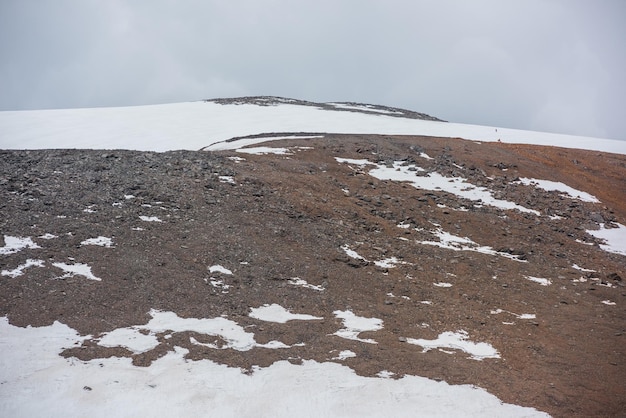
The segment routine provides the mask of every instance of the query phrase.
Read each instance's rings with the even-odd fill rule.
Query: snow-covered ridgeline
[[[0,112],[0,149],[38,149],[61,148],[98,149],[127,149],[159,152],[178,149],[197,150],[210,145],[209,150],[232,149],[267,141],[267,138],[252,138],[231,142],[221,142],[232,138],[270,132],[313,132],[371,134],[393,134],[456,137],[472,140],[559,146],[626,154],[626,141],[592,138],[499,128],[393,117],[382,114],[376,115],[353,112],[326,110],[310,106],[287,104],[271,106],[219,104],[210,102],[191,102],[148,106]]]

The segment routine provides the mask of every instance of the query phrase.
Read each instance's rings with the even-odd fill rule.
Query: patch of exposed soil
[[[399,376],[409,374],[480,386],[507,402],[536,408],[557,416],[621,416],[626,408],[624,381],[626,370],[626,288],[626,256],[602,250],[587,230],[626,223],[626,156],[578,150],[421,137],[328,135],[318,139],[275,141],[268,146],[293,148],[290,155],[252,155],[233,152],[166,152],[50,150],[40,151],[0,151],[0,248],[4,245],[2,236],[29,237],[39,246],[0,256],[0,271],[12,271],[30,259],[43,261],[44,267],[29,267],[18,277],[0,276],[0,313],[17,326],[43,326],[59,320],[87,336],[149,322],[151,309],[176,312],[180,317],[211,318],[223,315],[252,331],[259,345],[276,339],[292,347],[287,349],[220,350],[191,342],[224,344],[190,331],[157,335],[159,347],[139,355],[120,347],[101,347],[95,338],[63,353],[84,360],[113,356],[129,356],[137,366],[147,365],[177,345],[189,349],[188,359],[206,358],[248,370],[284,359],[340,362],[369,377],[385,369]],[[419,190],[406,183],[377,180],[362,166],[336,162],[335,156],[389,164],[400,160],[449,177],[458,176],[492,191],[496,197],[539,211],[540,215],[482,205],[438,190]],[[472,341],[490,343],[502,357],[477,361],[462,352],[427,351],[406,341],[413,338],[434,339],[444,331],[466,330]],[[332,312],[350,309],[358,316],[382,318],[384,329],[358,335],[376,340],[376,345],[331,335],[344,326]],[[429,232],[436,224],[447,232],[492,248],[498,255],[453,250],[415,242],[438,240]],[[324,317],[317,321],[265,322],[249,317],[250,308],[275,302],[294,312]],[[603,203],[588,203],[513,181],[521,177],[558,181],[596,196]],[[87,264],[99,281],[65,273],[54,263]],[[84,244],[85,240],[101,236],[112,238],[112,248]],[[325,289],[321,291],[290,284],[295,276]],[[394,257],[400,262],[393,267],[380,267],[373,262]],[[357,356],[343,360],[334,359],[341,350],[352,350]],[[222,265],[234,274],[208,271],[213,265]],[[351,258],[342,247],[354,250],[368,261]],[[526,277],[548,278],[552,284],[544,286]],[[526,320],[513,314],[533,314]],[[436,287],[443,281],[452,287]]]

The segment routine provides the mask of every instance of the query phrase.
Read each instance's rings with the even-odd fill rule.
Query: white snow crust
[[[89,265],[80,263],[70,264],[63,263],[57,262],[59,263],[52,263],[53,266],[62,269],[65,273],[61,276],[57,277],[57,279],[63,279],[70,278],[76,276],[82,276],[90,280],[101,281],[102,279],[97,277],[93,274]]]
[[[603,250],[617,254],[626,255],[626,226],[617,223],[617,228],[606,228],[605,224],[601,224],[600,230],[587,230],[587,232],[597,238],[604,240],[604,244],[599,245]]]
[[[280,305],[273,303],[275,304],[267,304],[257,308],[251,308],[249,316],[256,319],[264,321],[280,323],[285,323],[292,320],[320,320],[324,318],[305,314],[296,314],[292,313]]]
[[[513,202],[503,200],[495,198],[489,190],[483,187],[475,186],[470,183],[465,179],[460,177],[446,177],[436,172],[432,172],[425,175],[417,175],[416,173],[425,170],[412,164],[408,165],[400,161],[395,161],[392,167],[387,167],[381,164],[376,164],[376,168],[369,171],[369,174],[380,180],[390,180],[395,181],[408,182],[414,187],[418,189],[437,191],[444,191],[460,197],[484,204],[507,210],[516,209],[522,212],[532,213],[536,215],[541,215],[538,211],[518,205]]]
[[[487,343],[482,342],[476,343],[467,340],[469,337],[467,332],[463,330],[455,332],[445,332],[440,334],[435,340],[431,340],[407,338],[408,343],[422,346],[425,352],[435,348],[448,348],[462,351],[470,354],[470,358],[476,360],[482,360],[488,358],[501,358],[498,352],[494,347]]]
[[[37,149],[60,148],[101,149],[127,149],[160,152],[179,149],[196,150],[209,146],[209,150],[234,149],[267,141],[267,138],[248,138],[237,141],[223,142],[231,138],[270,132],[315,132],[365,134],[396,134],[459,138],[473,140],[560,146],[626,154],[626,142],[622,141],[527,131],[492,127],[420,120],[342,111],[325,110],[311,106],[284,104],[273,106],[262,106],[251,104],[221,104],[210,102],[190,102],[145,106],[0,112],[0,149]]]
[[[336,318],[342,319],[344,327],[333,334],[346,339],[347,339],[374,344],[378,343],[372,339],[362,339],[357,336],[362,332],[371,331],[376,331],[383,328],[383,320],[376,318],[368,318],[355,315],[352,311],[348,310],[344,311],[338,310],[333,312]]]
[[[529,178],[520,178],[520,183],[527,185],[531,185],[547,191],[555,191],[564,192],[561,194],[572,198],[587,202],[596,203],[601,202],[596,197],[590,194],[573,188],[563,183],[559,182]]]
[[[88,239],[81,242],[81,245],[92,245],[101,246],[109,248],[113,246],[112,238],[101,236],[97,237]]]
[[[42,248],[31,240],[33,239],[29,237],[24,238],[5,235],[4,236],[5,245],[2,247],[0,247],[0,255],[7,255],[11,254],[16,253],[26,248],[35,249]]]
[[[85,416],[100,418],[196,416],[245,417],[271,416],[279,418],[332,416],[337,417],[356,417],[379,416],[412,417],[419,411],[420,416],[441,417],[458,416],[460,410],[467,417],[503,416],[515,418],[549,416],[534,409],[504,403],[482,389],[468,385],[452,385],[415,376],[406,376],[398,380],[362,377],[347,367],[332,362],[320,363],[308,359],[298,366],[281,360],[266,368],[255,368],[253,374],[243,374],[240,370],[206,360],[190,362],[184,358],[188,350],[178,347],[146,367],[134,367],[129,358],[114,357],[87,361],[63,358],[58,354],[65,348],[71,347],[90,336],[82,337],[74,330],[58,322],[46,327],[34,328],[21,328],[10,325],[6,317],[0,317],[0,369],[2,373],[2,386],[0,390],[0,410],[5,417],[42,417],[59,418]]]
[[[0,274],[4,276],[8,276],[14,278],[18,277],[23,275],[24,270],[30,267],[44,267],[44,260],[27,259],[25,263],[20,265],[16,268],[12,270],[2,270]]]
[[[209,267],[209,272],[213,273],[216,272],[223,273],[221,274],[231,275],[233,274],[232,271],[226,268],[221,265],[214,265]]]

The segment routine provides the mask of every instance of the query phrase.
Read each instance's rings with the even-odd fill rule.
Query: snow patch
[[[96,238],[91,238],[83,241],[82,240],[81,245],[85,246],[86,245],[92,245],[101,246],[109,248],[111,248],[113,245],[112,239],[107,237],[101,236],[100,236]]]
[[[225,294],[229,293],[229,290],[231,286],[227,284],[222,280],[221,280],[214,278],[209,278],[210,282],[213,287],[221,290],[223,294]],[[204,282],[207,282],[206,278]]]
[[[547,286],[552,284],[552,282],[550,279],[534,277],[532,276],[524,276],[525,278],[529,280],[541,284],[539,285]]]
[[[522,260],[516,255],[500,251],[496,251],[492,248],[488,246],[481,246],[467,237],[459,237],[444,231],[440,227],[435,230],[429,232],[437,237],[440,241],[415,241],[419,244],[436,246],[442,248],[458,251],[472,251],[490,255],[497,255],[517,261],[522,262],[526,262],[526,260]]]
[[[47,233],[38,237],[39,238],[47,240],[53,239],[58,237],[57,236],[49,233]]]
[[[63,263],[52,263],[53,266],[61,269],[66,273],[60,276],[55,279],[65,279],[70,278],[76,276],[82,276],[90,280],[101,281],[101,279],[92,274],[91,267],[86,264],[77,263],[70,265]]]
[[[258,308],[251,308],[249,316],[256,319],[269,322],[285,323],[291,320],[320,320],[324,318],[305,314],[293,314],[280,305],[274,303],[270,305],[266,304]]]
[[[573,188],[563,183],[559,182],[529,178],[520,178],[519,181],[525,185],[530,185],[548,191],[557,191],[562,192],[561,196],[566,196],[571,198],[580,200],[586,202],[597,203],[601,202],[596,197],[590,194]]]
[[[381,164],[376,164],[377,167],[369,171],[370,175],[380,180],[387,180],[404,182],[408,182],[414,187],[418,189],[447,192],[463,198],[502,209],[509,210],[516,209],[522,212],[531,213],[537,215],[541,215],[538,211],[527,208],[505,200],[496,199],[488,189],[468,183],[466,179],[459,177],[446,177],[436,172],[432,172],[425,175],[417,175],[416,173],[420,171],[426,171],[422,168],[402,161],[396,161],[391,168]]]
[[[623,255],[626,255],[626,226],[617,223],[617,228],[606,228],[605,224],[601,224],[599,230],[587,230],[586,232],[599,239],[604,240],[604,244],[599,245],[605,251]]]
[[[154,335],[165,332],[172,333],[189,331],[204,335],[220,337],[223,341],[223,345],[197,343],[217,349],[233,349],[239,351],[248,351],[255,347],[273,348],[278,347],[283,348],[284,344],[276,341],[265,344],[257,344],[254,338],[254,334],[245,331],[243,327],[231,320],[221,317],[207,319],[189,318],[181,318],[176,313],[159,311],[154,309],[149,312],[152,319],[146,324],[117,329],[105,334],[100,340],[100,344],[103,340],[106,347],[114,347],[118,346],[127,348],[136,353],[146,352],[157,347],[159,343]]]
[[[467,332],[463,330],[455,332],[444,332],[439,335],[437,339],[431,340],[407,338],[407,342],[415,345],[419,345],[423,347],[423,353],[435,348],[446,348],[460,350],[469,354],[471,359],[477,360],[481,360],[489,358],[500,358],[499,352],[494,347],[487,343],[482,342],[476,343],[467,340],[469,337]]]
[[[346,244],[341,247],[344,251],[350,258],[362,260],[367,261],[364,257],[360,256],[357,252],[349,248],[350,247]]]
[[[319,291],[323,291],[326,289],[322,286],[314,285],[310,284],[306,281],[303,279],[297,277],[289,280],[288,283],[297,286],[314,290]]]
[[[357,316],[350,310],[343,311],[337,310],[333,312],[336,317],[343,320],[342,321],[344,328],[339,330],[333,334],[346,339],[364,342],[374,344],[378,343],[372,339],[363,339],[357,337],[362,332],[379,330],[383,328],[383,323],[382,319],[374,318],[369,318]]]
[[[536,319],[536,315],[534,314],[517,314],[513,312],[505,310],[500,309],[496,309],[489,312],[493,315],[499,314],[504,312],[512,315],[519,319]]]
[[[233,274],[232,271],[226,268],[221,265],[214,265],[209,267],[209,272],[212,273],[217,272],[228,275],[232,275]]]
[[[236,183],[233,177],[231,176],[219,176],[218,178],[221,183],[236,184]]]
[[[149,222],[163,222],[161,219],[155,216],[150,217],[148,216],[139,216],[139,217],[142,221]]]
[[[283,155],[290,155],[293,153],[287,148],[282,148],[278,147],[274,148],[270,147],[251,147],[249,148],[244,148],[236,149],[236,152],[243,153],[258,155],[270,154]]]
[[[16,253],[26,248],[33,249],[42,248],[31,240],[33,239],[29,237],[24,238],[5,235],[4,236],[5,245],[2,247],[0,247],[0,255],[7,255],[11,254]]]
[[[405,264],[399,260],[395,257],[389,257],[391,258],[386,258],[382,260],[376,261],[373,263],[377,266],[383,268],[392,268],[396,267],[397,264]]]
[[[372,163],[366,159],[353,159],[345,158],[335,157],[335,160],[340,163],[345,163],[353,165],[363,166],[374,163]]]
[[[0,274],[4,276],[8,276],[14,278],[18,277],[22,275],[24,270],[30,267],[44,267],[44,261],[40,260],[28,259],[25,263],[20,265],[16,268],[12,270],[3,270]]]
[[[573,268],[580,271],[587,272],[595,272],[595,270],[583,268],[577,265],[578,264],[573,264],[572,267]]]
[[[357,356],[353,351],[349,350],[344,350],[340,352],[337,357],[331,358],[334,360],[344,360],[349,358],[353,358]]]

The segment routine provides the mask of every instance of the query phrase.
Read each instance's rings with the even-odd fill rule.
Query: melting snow
[[[363,166],[370,164],[374,164],[365,159],[353,159],[345,158],[335,157],[335,160],[340,163],[345,163],[354,165]]]
[[[5,243],[4,247],[0,247],[0,255],[7,255],[11,254],[16,253],[26,248],[35,249],[41,248],[40,246],[33,242],[30,237],[23,238],[4,235],[4,239]]]
[[[353,351],[349,350],[344,350],[340,352],[337,357],[334,357],[333,360],[344,360],[348,358],[353,358],[357,356]]]
[[[552,284],[552,283],[550,279],[534,277],[532,276],[524,276],[525,278],[529,280],[540,284],[544,286],[548,286],[548,285]]]
[[[149,314],[153,317],[147,324],[117,329],[106,334],[99,340],[109,347],[121,346],[136,352],[146,352],[158,346],[158,340],[154,336],[159,333],[168,332],[172,333],[189,331],[211,336],[221,337],[225,343],[221,347],[215,344],[196,343],[214,348],[226,349],[231,348],[238,351],[247,351],[255,347],[274,348],[284,348],[285,344],[275,341],[265,344],[258,344],[254,339],[254,334],[245,331],[243,327],[231,320],[220,317],[207,319],[187,318],[182,318],[173,312],[164,312],[152,309]],[[141,331],[149,331],[148,335],[144,335]]]
[[[92,245],[101,246],[109,248],[112,247],[113,243],[112,244],[112,239],[107,237],[101,236],[100,236],[96,238],[92,238],[85,240],[81,242],[81,245]]]
[[[392,257],[381,260],[373,262],[379,267],[384,268],[392,268],[396,267],[397,264],[402,263],[395,257]]]
[[[243,153],[259,155],[267,154],[288,155],[293,154],[288,148],[284,148],[276,147],[275,148],[269,147],[252,147],[250,148],[241,148],[236,150],[236,152]]]
[[[440,334],[437,339],[431,340],[407,338],[408,343],[422,346],[426,352],[434,348],[447,348],[461,350],[469,354],[471,359],[478,360],[482,360],[488,358],[501,358],[498,352],[494,347],[487,343],[475,343],[468,340],[468,333],[462,329],[456,332],[445,332]]]
[[[227,157],[228,159],[233,161],[237,163],[239,163],[245,161],[246,161],[246,159],[241,157],[235,156],[230,156],[232,157]]]
[[[0,319],[0,368],[3,372],[1,398],[4,416],[34,416],[65,417],[79,410],[81,415],[94,417],[129,416],[205,416],[209,410],[212,415],[226,417],[242,416],[304,417],[331,416],[379,416],[412,417],[418,411],[425,416],[456,416],[461,410],[465,416],[549,417],[537,410],[504,403],[484,390],[470,385],[454,385],[414,376],[406,376],[396,380],[358,376],[348,367],[333,362],[321,363],[306,359],[300,366],[282,360],[266,368],[255,368],[252,374],[208,360],[195,361],[192,366],[185,356],[189,350],[177,347],[145,368],[133,366],[130,358],[115,357],[84,361],[62,358],[58,353],[89,337],[82,337],[74,330],[58,322],[46,327],[13,327],[5,317]]]
[[[601,224],[601,228],[598,230],[587,230],[587,232],[597,238],[604,240],[606,243],[599,245],[603,250],[623,255],[626,255],[626,226],[619,223],[617,228],[606,228],[604,224]]]
[[[146,216],[139,216],[139,217],[142,221],[151,222],[162,222],[162,220],[155,216],[150,217]]]
[[[436,236],[440,241],[415,241],[419,244],[436,246],[442,248],[458,251],[473,251],[490,255],[497,255],[521,262],[527,262],[521,259],[516,255],[510,254],[509,253],[496,251],[490,247],[486,246],[479,246],[477,243],[466,237],[462,237],[456,236],[444,231],[440,228],[430,232]]]
[[[209,267],[209,272],[213,273],[214,272],[218,272],[224,274],[231,275],[233,274],[232,271],[220,265],[214,265]]]
[[[227,284],[225,284],[223,280],[219,280],[211,277],[210,282],[213,287],[223,290],[222,291],[222,293],[227,294],[231,286]],[[205,278],[205,282],[207,281]]]
[[[404,162],[400,161],[396,161],[391,168],[381,164],[376,164],[377,168],[370,170],[369,174],[380,180],[390,180],[395,181],[408,182],[415,188],[427,190],[448,192],[462,198],[483,203],[488,205],[507,210],[516,209],[522,212],[532,213],[536,215],[541,215],[538,211],[527,208],[505,200],[496,199],[488,189],[468,183],[466,179],[459,177],[446,177],[436,172],[432,172],[425,175],[417,175],[416,171],[423,171],[425,170],[414,165],[408,165]]]
[[[518,318],[519,319],[536,319],[536,315],[534,314],[517,314],[513,312],[505,310],[499,309],[495,309],[497,310],[492,310],[490,313],[493,315],[502,313],[503,312],[510,314]],[[513,323],[508,323],[511,324]]]
[[[61,269],[66,273],[63,275],[56,278],[59,279],[64,279],[73,277],[77,275],[82,276],[88,279],[97,281],[101,281],[101,279],[93,275],[91,271],[91,267],[86,264],[82,264],[78,263],[70,265],[63,263],[52,263],[53,266]]]
[[[219,176],[219,181],[223,183],[236,184],[236,183],[233,177],[231,176]]]
[[[531,185],[547,191],[555,191],[564,192],[561,194],[572,198],[587,202],[596,203],[601,202],[596,197],[590,194],[573,188],[564,184],[564,183],[546,180],[542,180],[529,178],[520,178],[519,181],[525,185]]]
[[[10,277],[15,278],[23,275],[23,271],[27,268],[32,267],[44,267],[44,261],[40,260],[28,259],[25,263],[20,265],[13,270],[2,270],[1,275]]]
[[[98,340],[98,345],[105,347],[124,347],[137,354],[149,351],[158,346],[159,343],[157,337],[153,334],[146,334],[139,332],[139,328],[119,328],[105,334]]]
[[[322,286],[314,285],[310,284],[306,281],[303,279],[296,277],[297,278],[290,279],[288,282],[293,285],[318,291],[323,291],[326,289]]]
[[[350,310],[342,311],[338,310],[333,312],[336,317],[342,319],[344,327],[333,334],[346,339],[359,341],[373,344],[377,344],[377,342],[371,339],[363,339],[357,337],[362,332],[379,330],[383,328],[383,320],[376,318],[369,318],[357,316]]]
[[[57,236],[49,233],[44,234],[38,238],[49,240],[52,239],[57,238]]]
[[[324,318],[305,314],[293,314],[283,307],[277,304],[267,304],[257,308],[251,308],[249,316],[256,319],[264,321],[282,323],[292,320],[320,320]]]
[[[355,259],[358,259],[367,261],[364,257],[360,256],[357,252],[349,248],[349,247],[347,244],[341,247],[348,256]]]
[[[587,269],[581,267],[576,264],[573,264],[572,267],[573,268],[580,271],[587,272],[595,272],[595,270]]]
[[[385,370],[383,370],[379,372],[378,371],[377,376],[380,378],[384,379],[388,379],[394,376],[395,374],[395,373]]]

